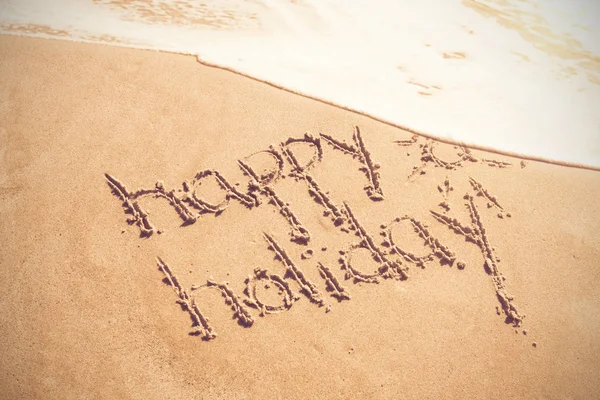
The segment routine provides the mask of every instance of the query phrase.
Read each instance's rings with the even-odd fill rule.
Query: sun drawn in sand
[[[424,175],[428,172],[428,167],[443,168],[449,170],[455,170],[462,167],[467,163],[477,163],[489,166],[489,167],[504,168],[510,167],[512,164],[504,161],[494,160],[476,156],[470,149],[463,145],[448,145],[426,138],[423,143],[418,135],[413,135],[411,139],[407,140],[397,140],[393,142],[402,147],[410,147],[417,144],[420,152],[419,164],[415,165],[408,177],[408,182],[414,182],[420,175]],[[444,153],[450,153],[443,156],[438,154],[440,151]],[[406,155],[410,155],[409,151]]]

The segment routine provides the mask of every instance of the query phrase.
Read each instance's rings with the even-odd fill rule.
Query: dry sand
[[[600,173],[508,157],[435,142],[346,111],[276,89],[229,72],[200,65],[192,57],[95,45],[2,36],[0,42],[0,269],[2,273],[0,307],[0,382],[2,398],[203,398],[594,398],[600,391]]]

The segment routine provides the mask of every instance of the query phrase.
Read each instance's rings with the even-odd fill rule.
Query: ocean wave
[[[243,1],[139,0],[4,0],[0,6],[0,32],[166,51],[195,55],[200,61],[230,69],[270,83],[436,137],[517,154],[600,167],[600,42],[596,21],[600,20],[600,3],[586,0],[492,0],[346,1],[298,1],[250,0]]]

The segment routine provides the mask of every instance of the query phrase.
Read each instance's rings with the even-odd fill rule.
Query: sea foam
[[[384,0],[247,1],[61,0],[4,0],[0,5],[0,32],[168,51],[196,55],[200,61],[228,68],[300,93],[320,99],[434,136],[523,155],[600,167],[600,26],[600,2],[583,0],[417,0],[398,2]]]

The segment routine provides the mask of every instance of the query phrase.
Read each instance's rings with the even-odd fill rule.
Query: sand
[[[129,399],[204,398],[592,398],[600,392],[600,203],[600,172],[531,161],[436,142],[335,107],[301,97],[223,70],[203,66],[190,56],[39,39],[0,36],[0,269],[2,273],[0,305],[0,383],[4,398],[125,398]]]

